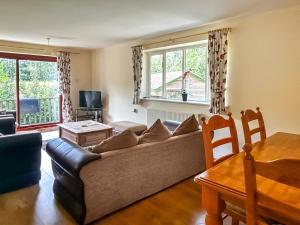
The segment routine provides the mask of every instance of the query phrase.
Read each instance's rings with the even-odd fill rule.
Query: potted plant
[[[189,78],[191,72],[188,70],[189,71],[184,72],[182,77],[183,81],[182,95],[182,99],[183,101],[187,101],[188,96],[187,87],[188,78]]]

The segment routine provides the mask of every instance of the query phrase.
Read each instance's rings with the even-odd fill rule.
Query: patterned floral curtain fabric
[[[132,48],[133,57],[132,55],[133,64],[134,82],[134,93],[133,104],[139,104],[140,102],[141,83],[142,81],[142,59],[143,55],[142,50],[142,46],[136,46]]]
[[[225,90],[227,71],[227,57],[228,41],[227,37],[230,30],[229,28],[222,29],[209,32],[208,43],[208,64],[210,80],[211,100],[211,105],[210,112],[214,114],[220,114],[226,112],[225,103]]]
[[[68,122],[73,120],[73,112],[71,100],[70,91],[70,83],[71,85],[70,77],[70,73],[71,69],[70,64],[70,53],[66,52],[60,52],[58,59],[58,63],[59,81],[59,86],[60,92],[62,96],[62,106],[63,122]]]

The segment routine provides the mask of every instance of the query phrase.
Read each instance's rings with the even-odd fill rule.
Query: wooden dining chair
[[[235,154],[239,153],[239,149],[237,132],[236,128],[235,123],[231,115],[231,113],[228,113],[229,118],[227,119],[219,115],[215,115],[209,118],[209,119],[206,124],[206,120],[205,117],[201,117],[202,123],[202,131],[205,153],[206,163],[206,167],[207,169],[217,164],[234,155]],[[232,148],[231,147],[232,152],[230,154],[222,156],[221,158],[215,159],[214,156],[214,148],[227,144],[231,142]],[[230,136],[225,138],[220,139],[215,141],[212,140],[212,134],[213,134],[215,130],[223,129],[224,128],[229,128],[230,134]]]
[[[260,133],[260,139],[262,140],[266,139],[266,132],[263,117],[259,107],[256,108],[257,112],[252,111],[254,110],[248,109],[245,111],[241,111],[241,118],[243,127],[245,142],[246,143],[252,144],[252,135],[257,134],[255,133]],[[254,121],[254,120],[258,120],[258,127],[250,130],[249,122]]]
[[[228,113],[229,118],[227,119],[219,115],[212,115],[206,123],[206,119],[203,117],[201,118],[202,124],[202,132],[205,152],[206,164],[206,168],[208,169],[236,154],[239,153],[239,149],[237,132],[234,120],[231,115],[231,113]],[[243,210],[233,206],[233,205],[228,202],[225,202],[226,207],[224,211],[226,214],[232,217],[232,225],[238,225],[240,220],[245,221],[245,219],[241,212]],[[223,156],[217,159],[214,158],[214,148],[224,145],[230,143],[231,143],[231,153]],[[230,136],[214,141],[212,137],[215,130],[223,129],[224,128],[229,128]]]
[[[283,223],[292,224],[300,224],[300,210],[291,206],[287,205],[283,202],[280,202],[273,198],[268,197],[267,195],[260,192],[257,188],[256,174],[264,177],[287,185],[286,190],[288,193],[290,186],[300,188],[300,179],[299,175],[294,171],[300,171],[300,160],[296,159],[281,159],[265,162],[255,161],[251,153],[252,145],[247,143],[246,143],[243,148],[245,152],[244,161],[245,188],[246,190],[246,215],[247,225],[268,224],[281,224],[275,222],[259,216],[261,210],[267,209],[268,215],[272,215],[270,213],[280,214],[284,219],[284,214],[287,212],[294,214],[293,222],[289,221]]]

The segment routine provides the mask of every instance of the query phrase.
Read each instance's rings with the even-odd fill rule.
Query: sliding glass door
[[[60,122],[61,118],[61,103],[58,88],[59,83],[58,82],[57,61],[56,57],[29,55],[20,54],[0,53],[0,77],[1,81],[0,102],[0,107],[5,110],[14,109],[17,111],[17,119],[20,127],[27,127],[54,124]],[[6,83],[2,82],[3,79]]]

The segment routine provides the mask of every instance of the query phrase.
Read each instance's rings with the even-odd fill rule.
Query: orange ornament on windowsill
[[[185,101],[187,101],[188,94],[187,91],[187,86],[186,88],[187,84],[187,80],[191,73],[189,70],[185,72],[184,72],[182,76],[183,82],[182,96],[182,100]]]

